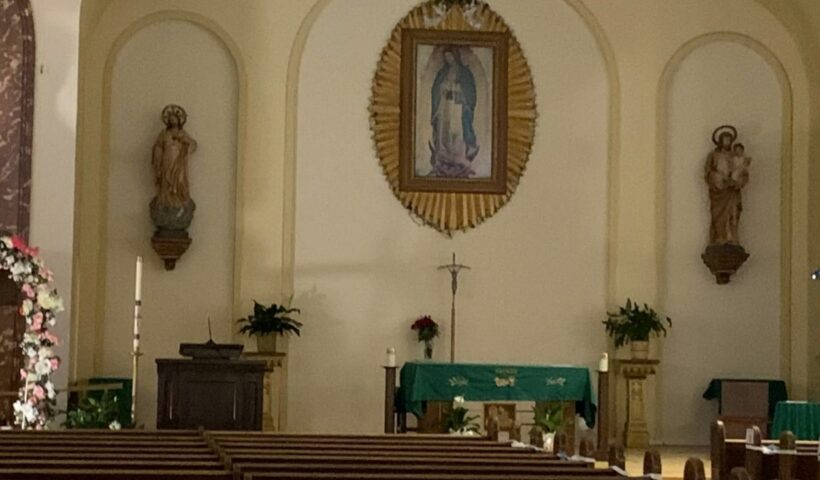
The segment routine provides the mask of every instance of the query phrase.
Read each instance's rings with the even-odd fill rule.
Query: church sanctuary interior
[[[820,241],[820,154],[820,0],[0,0],[0,480],[174,480],[363,479],[386,480],[820,480]]]

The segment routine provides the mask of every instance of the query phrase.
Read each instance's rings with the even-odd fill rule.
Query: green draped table
[[[451,402],[455,396],[463,396],[466,401],[574,401],[577,412],[591,429],[595,424],[596,407],[593,402],[589,370],[585,367],[565,366],[548,366],[442,363],[428,362],[408,362],[401,368],[399,389],[397,393],[398,410],[409,412],[420,418],[424,412],[424,402],[431,401]]]
[[[792,432],[798,440],[811,440],[815,441],[820,439],[820,404],[816,403],[799,401],[786,401],[777,403],[772,428],[772,438],[778,438],[782,432],[787,430]]]

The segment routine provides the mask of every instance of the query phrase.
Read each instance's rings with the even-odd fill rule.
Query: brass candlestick
[[[132,355],[132,381],[131,404],[131,427],[136,429],[137,421],[137,408],[138,386],[139,360],[143,354],[140,350],[140,328],[141,318],[141,301],[136,299],[134,311],[134,327],[131,357]]]

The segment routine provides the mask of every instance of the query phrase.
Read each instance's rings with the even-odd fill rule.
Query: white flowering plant
[[[0,268],[8,273],[9,278],[14,281],[21,290],[23,300],[19,312],[26,322],[26,329],[20,345],[24,357],[23,366],[20,371],[22,385],[19,391],[19,399],[14,403],[15,423],[25,429],[44,429],[55,413],[56,401],[56,392],[52,378],[53,373],[60,367],[60,359],[53,350],[59,343],[59,339],[49,331],[56,324],[56,314],[64,309],[62,300],[52,286],[53,273],[46,268],[36,249],[28,246],[25,240],[17,236],[2,236],[0,240]]]

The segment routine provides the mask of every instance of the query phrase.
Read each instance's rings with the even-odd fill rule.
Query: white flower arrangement
[[[20,307],[20,314],[25,318],[27,329],[19,346],[25,358],[19,375],[23,384],[19,391],[19,399],[14,403],[15,423],[25,429],[43,429],[54,414],[56,403],[56,393],[51,375],[60,367],[60,360],[52,348],[60,341],[48,329],[56,324],[56,314],[63,310],[63,302],[51,286],[53,279],[53,273],[46,268],[38,255],[37,249],[29,247],[24,240],[16,236],[10,237],[0,237],[0,264],[9,276],[20,288],[24,298]]]

